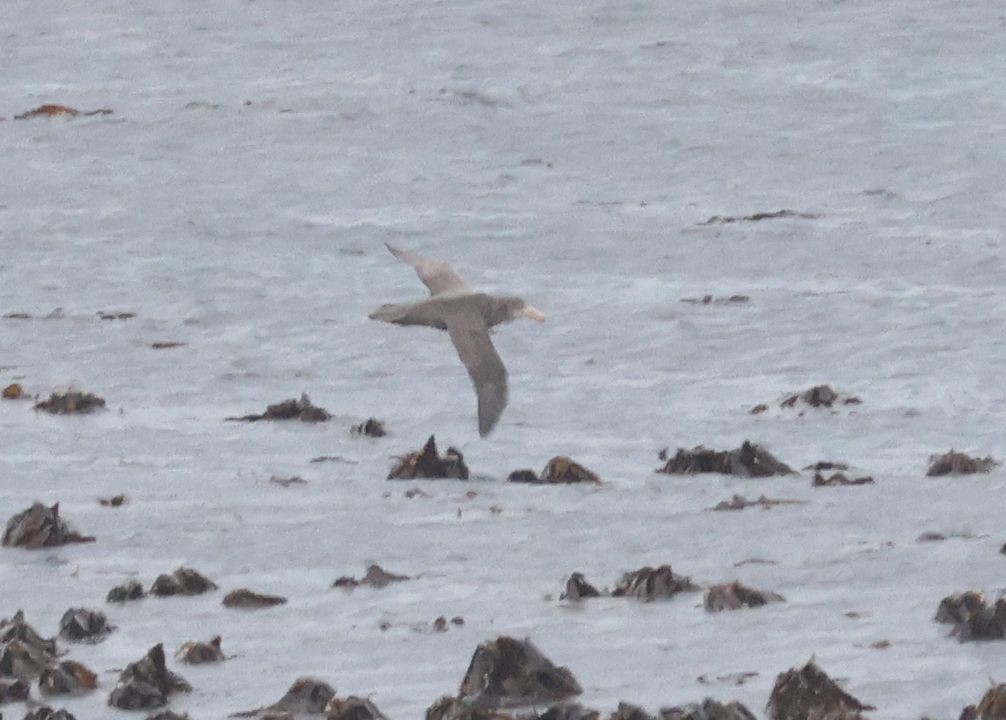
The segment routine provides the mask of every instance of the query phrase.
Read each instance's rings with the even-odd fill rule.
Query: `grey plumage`
[[[508,402],[507,371],[491,341],[489,333],[491,327],[523,316],[542,322],[546,316],[517,297],[500,297],[474,291],[447,262],[421,256],[386,245],[392,254],[401,261],[412,266],[421,280],[430,289],[430,298],[416,303],[403,305],[385,304],[368,316],[372,319],[403,325],[422,325],[447,331],[474,384],[478,400],[479,435],[485,436],[492,430]]]

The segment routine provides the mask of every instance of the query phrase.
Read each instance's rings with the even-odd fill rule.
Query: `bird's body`
[[[489,330],[494,326],[523,316],[543,322],[546,316],[517,297],[500,297],[474,291],[447,263],[400,250],[388,245],[388,249],[400,260],[412,266],[431,293],[431,298],[413,304],[385,304],[369,315],[371,319],[403,325],[421,325],[447,331],[474,384],[478,398],[479,431],[483,437],[493,429],[508,401],[507,372],[490,339]]]

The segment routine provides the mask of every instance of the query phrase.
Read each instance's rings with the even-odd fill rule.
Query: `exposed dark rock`
[[[39,677],[47,668],[56,662],[56,644],[54,639],[43,638],[25,621],[23,612],[19,610],[12,618],[0,621],[0,676],[29,680]]]
[[[162,644],[157,644],[140,660],[129,664],[122,672],[117,685],[113,690],[109,698],[109,705],[127,710],[153,709],[167,705],[170,695],[176,692],[189,692],[192,688],[185,680],[167,669]]]
[[[223,599],[222,604],[229,608],[254,609],[258,609],[276,606],[287,602],[286,598],[279,596],[275,596],[257,593],[245,588],[230,591]]]
[[[42,653],[53,658],[56,656],[56,642],[54,638],[45,639],[25,620],[23,610],[18,610],[12,618],[0,620],[0,644],[5,644],[15,640],[21,641],[31,647],[36,648]]]
[[[647,712],[641,707],[625,702],[619,702],[615,711],[609,716],[609,720],[656,720],[653,715]]]
[[[698,225],[731,224],[738,222],[757,222],[770,219],[789,219],[793,218],[806,219],[816,219],[820,217],[819,215],[810,213],[799,212],[786,209],[769,212],[760,212],[745,216],[725,216],[715,215]]]
[[[374,418],[369,418],[359,425],[353,426],[352,431],[353,434],[377,438],[388,435],[383,422]]]
[[[71,608],[65,612],[60,622],[59,636],[73,642],[99,642],[116,628],[109,624],[105,615],[100,611],[82,608]]]
[[[957,636],[960,642],[986,640],[994,640],[1006,638],[1006,598],[1001,598],[991,605],[987,603],[982,592],[967,591],[944,598],[939,605],[935,618],[937,622],[954,624],[951,634]]]
[[[384,716],[370,700],[354,696],[343,698],[333,697],[325,708],[325,714],[326,720],[387,720]]]
[[[86,414],[105,407],[105,400],[91,393],[75,391],[69,391],[65,393],[53,392],[47,400],[39,402],[34,406],[34,410],[41,410],[53,414]]]
[[[43,671],[39,679],[39,689],[43,695],[82,694],[95,690],[97,686],[97,675],[82,664],[68,659]]]
[[[565,456],[557,456],[548,461],[541,474],[539,482],[543,484],[570,484],[577,483],[602,484],[600,477],[580,464]]]
[[[459,689],[459,698],[473,707],[489,709],[534,704],[543,704],[560,702],[581,693],[581,687],[569,670],[564,667],[557,667],[528,640],[517,640],[503,635],[495,640],[479,645],[475,652]]]
[[[661,709],[659,715],[660,720],[756,720],[755,715],[742,704],[736,701],[726,704],[707,698],[701,703],[694,703],[683,706]]]
[[[815,472],[812,482],[812,486],[817,487],[859,485],[874,484],[874,479],[870,476],[863,476],[854,478],[850,478],[842,472],[837,472],[826,478],[821,472]]]
[[[289,399],[276,404],[268,405],[264,413],[225,418],[229,421],[235,421],[254,422],[264,420],[272,421],[277,420],[299,420],[305,422],[320,422],[329,420],[331,416],[327,411],[312,404],[307,394],[303,393],[299,400]]]
[[[586,708],[579,704],[574,702],[567,702],[554,705],[543,712],[539,714],[535,713],[531,716],[526,716],[521,720],[600,720],[600,715],[597,711]]]
[[[792,669],[778,675],[767,705],[768,717],[772,720],[862,720],[861,711],[876,709],[861,702],[844,691],[816,665],[812,658],[801,670]]]
[[[1002,720],[1006,719],[1006,684],[999,684],[989,689],[974,708],[975,716],[976,720]]]
[[[927,471],[927,476],[936,476],[966,474],[987,473],[997,466],[998,462],[991,457],[977,458],[952,450],[947,453],[930,456],[930,465]]]
[[[784,598],[775,592],[757,590],[743,585],[738,582],[732,583],[715,585],[709,588],[704,599],[704,608],[710,612],[717,612],[725,610],[735,610],[744,607],[757,607],[773,602],[784,602]]]
[[[59,546],[64,544],[93,542],[96,538],[89,536],[83,536],[71,530],[59,516],[59,504],[48,507],[37,501],[28,509],[11,517],[6,526],[2,541],[3,546],[12,546],[30,549]]]
[[[566,580],[565,591],[559,598],[574,601],[592,597],[599,597],[601,593],[593,586],[588,582],[580,572],[575,572]]]
[[[127,499],[124,494],[120,494],[107,498],[99,498],[99,504],[105,507],[120,507],[125,504]]]
[[[0,679],[0,704],[26,701],[30,692],[30,686],[27,681],[19,679],[10,680],[4,679]]]
[[[130,580],[120,585],[112,588],[108,593],[106,597],[106,602],[113,603],[120,603],[144,598],[146,594],[141,584],[135,580]]]
[[[467,480],[469,476],[469,470],[464,462],[463,455],[453,447],[449,447],[442,457],[438,455],[435,438],[432,434],[421,451],[410,453],[400,460],[399,464],[391,470],[387,479],[445,478]]]
[[[828,470],[837,470],[844,471],[849,470],[849,465],[843,462],[825,461],[820,461],[812,465],[806,466],[802,469],[807,470],[821,471]]]
[[[536,484],[540,482],[540,478],[534,470],[528,469],[520,469],[512,471],[507,478],[507,482],[532,484]]]
[[[410,576],[396,574],[386,571],[377,564],[368,566],[367,570],[364,576],[358,580],[350,576],[343,576],[339,578],[333,583],[333,587],[339,587],[349,589],[362,585],[378,588],[382,588],[394,582],[399,582],[411,579]]]
[[[274,704],[253,710],[237,713],[231,717],[252,717],[264,720],[283,720],[294,717],[298,714],[319,715],[325,712],[325,708],[336,694],[331,685],[319,679],[310,677],[301,677],[296,679],[283,697]]]
[[[755,415],[760,414],[765,412],[769,409],[767,404],[759,403],[752,407],[749,412],[750,414]]]
[[[48,706],[41,706],[29,712],[24,716],[23,720],[76,720],[75,716],[65,709],[60,709],[56,710]]]
[[[221,649],[221,636],[214,636],[209,642],[202,642],[192,641],[184,643],[176,653],[176,657],[182,662],[189,664],[202,664],[220,662],[225,659]]]
[[[635,571],[624,574],[621,580],[611,594],[616,597],[632,597],[644,601],[671,598],[682,592],[696,591],[701,589],[687,577],[676,575],[672,570],[670,565],[663,565],[656,568],[646,566]]]
[[[668,474],[683,474],[716,473],[737,475],[745,477],[763,477],[782,474],[790,474],[794,472],[789,466],[781,462],[761,447],[745,440],[741,447],[732,451],[715,451],[699,445],[691,450],[680,449],[657,472]]]
[[[777,499],[769,498],[763,495],[754,500],[750,500],[740,494],[734,494],[731,499],[722,501],[711,509],[715,511],[737,511],[756,506],[766,510],[770,509],[775,506],[784,505],[804,504],[805,501],[790,499]]]
[[[150,590],[150,594],[160,597],[165,597],[177,595],[184,595],[188,596],[200,594],[217,589],[217,585],[194,569],[184,567],[180,567],[171,574],[161,574],[154,582]]]

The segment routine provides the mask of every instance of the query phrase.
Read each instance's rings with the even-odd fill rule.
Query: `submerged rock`
[[[663,565],[656,568],[646,566],[635,571],[625,573],[612,593],[615,597],[630,597],[645,601],[650,601],[658,599],[669,599],[682,592],[698,591],[700,588],[687,577],[676,575],[672,570],[670,565]]]
[[[717,451],[698,446],[690,450],[681,449],[660,468],[656,472],[668,474],[686,474],[713,473],[730,474],[745,477],[764,477],[783,474],[792,474],[794,470],[757,445],[745,440],[741,447],[731,451]]]
[[[102,108],[91,111],[80,111],[74,108],[57,104],[44,104],[31,110],[13,116],[15,120],[24,120],[42,117],[68,117],[104,115],[112,114],[112,109]]]
[[[104,408],[106,404],[105,400],[91,393],[86,393],[75,391],[69,391],[65,393],[52,392],[48,399],[35,404],[34,409],[44,411],[53,414],[87,414],[99,409]]]
[[[935,618],[937,622],[952,624],[954,627],[950,635],[955,636],[962,642],[982,640],[996,640],[1006,638],[1006,598],[1001,598],[991,605],[987,603],[983,594],[975,591],[968,591],[945,597],[940,603]]]
[[[260,414],[253,414],[236,417],[227,417],[226,421],[254,422],[264,420],[268,421],[289,420],[299,420],[303,422],[322,422],[330,419],[331,415],[325,410],[312,404],[307,394],[303,393],[299,399],[290,399],[267,406],[265,412]]]
[[[566,581],[565,592],[561,594],[560,599],[575,601],[587,598],[598,597],[602,594],[595,587],[588,582],[582,574],[578,572],[574,572]]]
[[[791,499],[780,498],[776,499],[767,497],[763,495],[754,500],[750,500],[742,495],[734,494],[731,499],[722,501],[711,509],[715,511],[736,511],[743,510],[749,507],[760,507],[765,510],[781,505],[786,505],[805,504],[806,501]]]
[[[161,574],[153,583],[150,590],[150,594],[160,597],[179,595],[191,596],[200,594],[217,589],[217,585],[196,570],[185,567],[180,567],[171,574]]]
[[[350,696],[344,699],[333,696],[324,709],[326,720],[386,720],[386,718],[370,700],[354,696]]]
[[[861,711],[876,709],[861,702],[844,691],[816,665],[812,658],[801,670],[792,669],[778,675],[767,705],[768,717],[772,720],[862,720]]]
[[[985,473],[989,472],[999,464],[992,457],[977,458],[952,450],[946,453],[930,456],[930,464],[926,474],[932,476]]]
[[[106,597],[106,602],[111,603],[120,603],[144,598],[146,594],[141,584],[135,580],[131,580],[113,588],[109,591]]]
[[[100,611],[82,608],[71,608],[65,612],[60,622],[59,636],[71,642],[85,642],[94,643],[99,642],[116,628],[108,623],[106,616]]]
[[[45,695],[75,694],[83,694],[95,690],[97,686],[97,675],[79,662],[68,660],[46,669],[40,676],[39,681],[40,692]]]
[[[182,662],[189,664],[202,664],[220,662],[225,659],[221,649],[221,643],[222,639],[219,635],[214,637],[208,642],[202,642],[190,641],[182,645],[176,653],[176,657]]]
[[[362,585],[377,588],[382,588],[392,583],[404,581],[411,579],[410,576],[395,574],[385,570],[380,566],[375,564],[368,567],[364,576],[358,580],[350,576],[343,576],[339,578],[334,582],[332,587],[338,587],[349,589]]]
[[[118,681],[109,698],[109,705],[127,710],[152,709],[166,705],[171,694],[178,692],[189,692],[192,688],[183,678],[167,669],[162,644],[157,644],[151,648],[141,660],[131,663],[123,670]]]
[[[123,494],[119,494],[108,498],[99,498],[99,504],[105,507],[112,507],[117,508],[122,506],[126,503],[127,497]]]
[[[715,585],[709,588],[704,599],[704,606],[707,611],[714,612],[739,609],[745,607],[756,607],[775,602],[784,602],[784,598],[775,592],[757,590],[743,585],[737,581],[732,583]]]
[[[3,546],[22,547],[28,549],[59,546],[65,544],[94,542],[95,538],[90,536],[83,536],[71,530],[59,516],[59,504],[48,507],[36,501],[31,507],[11,517],[6,526],[2,541]]]
[[[816,408],[821,407],[830,408],[837,404],[846,405],[856,405],[861,404],[861,400],[855,396],[843,396],[836,392],[828,385],[817,385],[803,392],[791,394],[780,403],[781,408],[791,408],[796,406],[798,402],[810,407]]]
[[[694,703],[682,706],[661,709],[659,716],[660,720],[756,720],[754,714],[744,705],[736,701],[726,704],[707,698],[701,703]]]
[[[222,602],[224,606],[229,608],[252,609],[258,609],[270,607],[287,603],[286,597],[268,595],[257,593],[245,588],[241,588],[230,592],[225,596]]]
[[[821,216],[811,213],[801,212],[785,209],[768,212],[760,212],[745,216],[728,216],[714,215],[698,225],[732,224],[739,222],[757,222],[772,219],[816,219]]]
[[[528,640],[518,640],[505,636],[501,636],[496,639],[482,644],[477,647],[460,687],[458,698],[474,707],[487,709],[559,702],[580,694],[582,689],[568,668],[556,666]]]
[[[418,478],[441,479],[458,479],[465,480],[469,479],[469,471],[464,461],[463,455],[453,447],[449,447],[443,456],[438,455],[435,438],[432,434],[421,451],[410,453],[400,460],[399,464],[391,471],[386,479],[414,479]]]
[[[815,472],[812,482],[812,486],[817,487],[842,486],[849,486],[874,484],[874,479],[870,476],[863,476],[854,478],[850,478],[842,472],[833,473],[830,477],[826,477],[820,472]]]
[[[367,420],[353,427],[351,433],[357,435],[361,435],[376,438],[387,436],[387,432],[382,421],[372,418],[368,418]]]

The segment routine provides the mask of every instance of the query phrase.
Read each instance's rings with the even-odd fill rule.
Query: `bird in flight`
[[[544,323],[545,314],[520,298],[507,296],[495,296],[474,291],[447,262],[421,256],[387,245],[391,253],[401,261],[413,267],[420,279],[431,290],[429,299],[410,304],[384,304],[368,316],[372,319],[402,325],[422,325],[447,331],[473,382],[478,400],[478,422],[480,435],[484,437],[493,429],[508,402],[507,371],[490,338],[490,328],[523,316]]]

